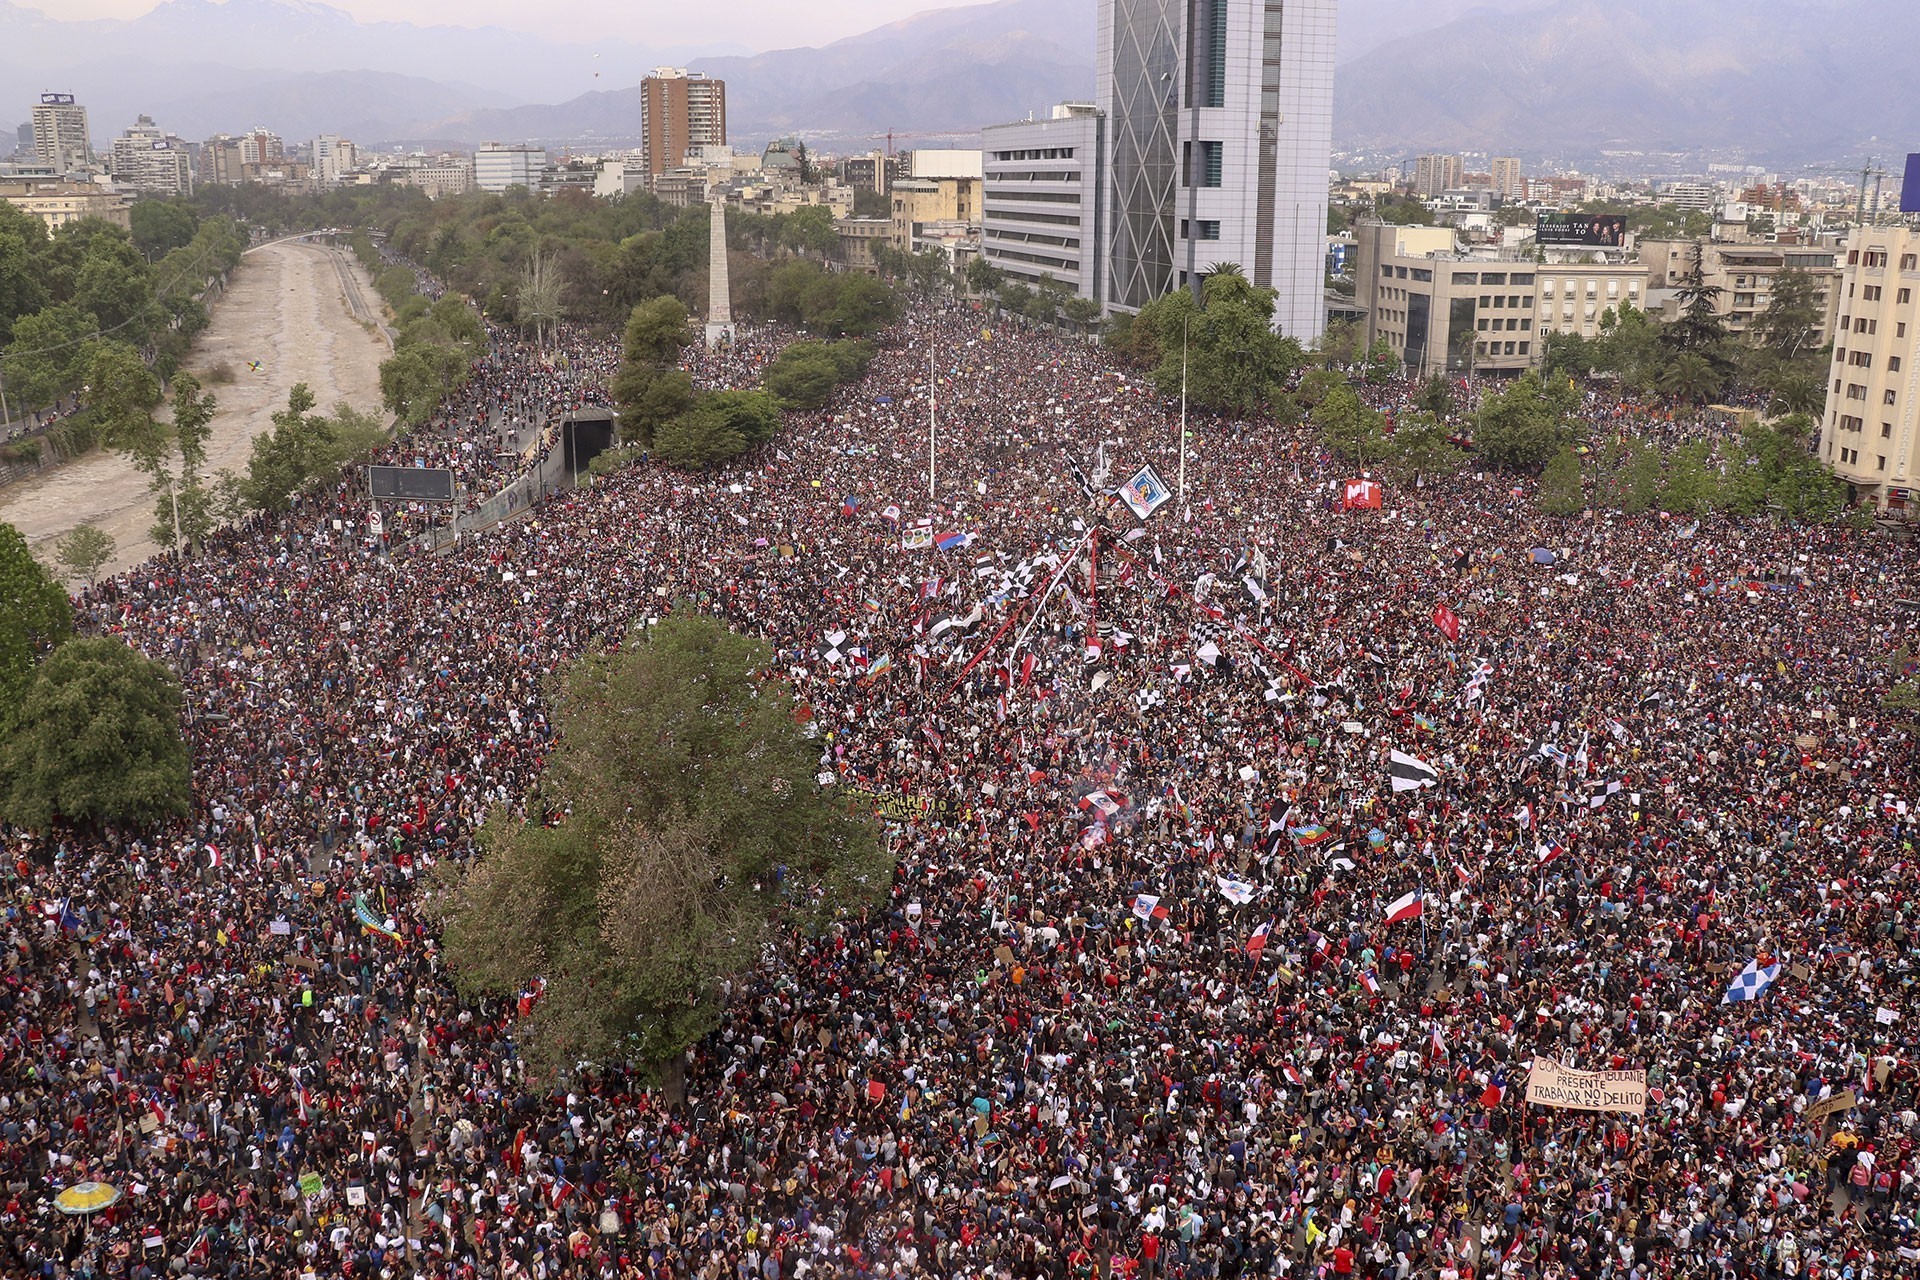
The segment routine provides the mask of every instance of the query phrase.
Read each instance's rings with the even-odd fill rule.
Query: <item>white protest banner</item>
[[[1553,1058],[1541,1055],[1534,1058],[1527,1084],[1525,1100],[1532,1105],[1591,1111],[1613,1111],[1644,1115],[1647,1097],[1645,1070],[1605,1071],[1584,1071],[1566,1067]]]

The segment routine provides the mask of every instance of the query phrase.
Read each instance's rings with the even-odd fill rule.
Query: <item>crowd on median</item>
[[[1380,509],[1351,509],[1343,470],[1302,427],[1203,421],[1182,467],[1172,405],[1084,342],[925,311],[885,336],[870,374],[736,469],[694,476],[638,465],[426,558],[379,557],[351,491],[114,578],[80,601],[85,623],[173,664],[188,689],[196,816],[157,836],[81,830],[14,839],[0,1010],[0,1271],[26,1276],[224,1276],[1252,1280],[1257,1277],[1891,1277],[1916,1273],[1915,813],[1920,750],[1882,700],[1910,634],[1915,549],[1882,536],[1745,521],[1538,516],[1523,483],[1489,473],[1385,490]],[[693,606],[770,637],[819,738],[821,783],[889,797],[897,878],[886,909],[790,945],[738,991],[725,1029],[693,1050],[681,1103],[602,1063],[558,1082],[522,1071],[513,1044],[524,1003],[461,1001],[420,909],[426,871],[467,856],[486,813],[521,802],[550,743],[541,678],[668,609]],[[614,349],[564,331],[554,351],[500,343],[419,455],[513,474],[500,434],[599,396]],[[1576,1069],[1645,1071],[1645,1115],[1525,1104],[1536,1054]],[[778,336],[688,361],[709,385],[752,384]],[[1104,494],[1146,465],[1185,490],[1143,519]],[[53,1211],[60,1190],[91,1179],[122,1189],[121,1202],[84,1220]]]

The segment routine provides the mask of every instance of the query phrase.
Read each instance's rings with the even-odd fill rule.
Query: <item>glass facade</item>
[[[1102,30],[1103,41],[1112,40],[1101,69],[1101,107],[1106,111],[1112,198],[1108,302],[1135,309],[1168,291],[1173,284],[1175,211],[1179,153],[1175,140],[1181,77],[1180,7],[1168,0],[1107,0],[1111,31]]]

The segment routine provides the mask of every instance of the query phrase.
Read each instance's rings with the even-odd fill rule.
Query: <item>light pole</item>
[[[1186,501],[1187,418],[1187,386],[1188,320],[1183,319],[1183,332],[1179,442],[1178,491],[1180,500],[1184,508]]]

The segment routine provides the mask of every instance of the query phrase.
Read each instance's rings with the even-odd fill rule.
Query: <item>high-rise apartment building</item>
[[[1464,168],[1461,158],[1456,155],[1430,154],[1416,157],[1413,184],[1413,195],[1423,199],[1432,199],[1449,190],[1460,188],[1464,181]]]
[[[312,156],[311,165],[314,182],[323,189],[339,185],[342,174],[355,167],[357,159],[356,150],[352,142],[333,135],[321,135],[314,138],[311,146]]]
[[[257,126],[239,139],[243,166],[275,165],[285,159],[284,141],[280,137],[263,127]]]
[[[649,175],[683,166],[692,148],[727,144],[725,82],[679,68],[656,68],[642,83],[641,116],[642,153]]]
[[[1494,194],[1503,201],[1522,201],[1526,195],[1526,187],[1520,160],[1516,157],[1495,157],[1491,162],[1491,186]]]
[[[142,114],[122,135],[114,140],[110,156],[111,170],[117,184],[143,193],[161,195],[190,195],[193,189],[193,165],[187,144],[157,127],[151,117]]]
[[[1920,301],[1920,233],[1902,226],[1858,228],[1848,244],[1838,306],[1839,316],[1832,335],[1833,353],[1819,454],[1858,496],[1889,508],[1912,509],[1920,478]]]
[[[244,163],[241,140],[226,134],[219,134],[204,141],[201,145],[196,165],[198,183],[204,185],[235,185],[242,181]]]
[[[87,109],[70,94],[43,93],[31,113],[35,152],[38,159],[59,175],[84,166],[92,159]]]
[[[482,145],[475,154],[473,165],[473,185],[482,191],[499,195],[514,186],[524,187],[530,192],[538,192],[547,162],[546,151],[540,147],[489,142]]]
[[[1275,326],[1304,343],[1316,340],[1324,325],[1324,247],[1331,139],[1336,0],[1102,0],[1099,18],[1095,105],[1105,119],[1108,143],[1105,183],[1108,238],[1104,302],[1110,308],[1135,309],[1173,289],[1191,285],[1217,264],[1236,263],[1253,283],[1278,290]]]

